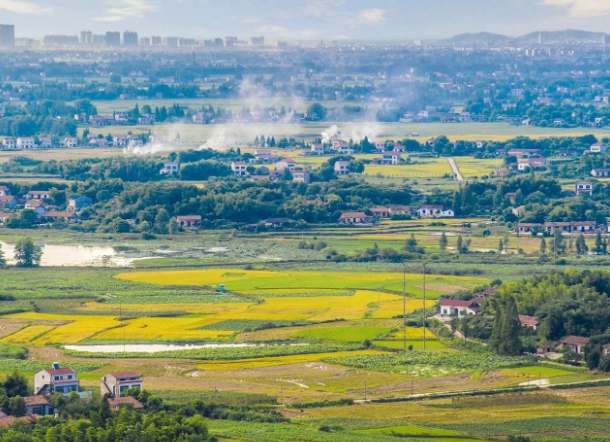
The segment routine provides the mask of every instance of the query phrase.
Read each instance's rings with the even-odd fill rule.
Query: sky
[[[538,30],[582,29],[598,32],[610,31],[610,0],[88,0],[0,0],[0,23],[16,25],[16,37],[41,37],[47,34],[78,34],[82,29],[95,32],[135,30],[142,36],[181,36],[203,39],[216,37],[237,36],[244,39],[256,35],[264,35],[271,40],[399,40],[446,38],[460,33],[486,31],[515,36]]]

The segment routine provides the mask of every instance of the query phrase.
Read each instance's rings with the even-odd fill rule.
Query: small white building
[[[178,162],[166,162],[160,172],[161,175],[171,175],[178,174],[179,170],[180,170],[180,166]]]
[[[418,216],[422,218],[443,217],[453,217],[456,215],[452,209],[446,209],[441,205],[422,205],[417,211]]]
[[[33,137],[21,137],[17,139],[17,148],[20,149],[31,149],[36,147],[35,140]]]
[[[287,158],[288,159],[283,159],[276,163],[276,170],[281,171],[288,169],[292,172],[296,167],[296,163],[294,160]]]
[[[575,193],[578,197],[579,196],[583,194],[587,194],[591,196],[593,193],[593,184],[590,182],[577,182],[575,186]]]
[[[248,175],[247,168],[247,164],[243,162],[232,162],[231,167],[231,169],[234,175],[239,176],[246,176]]]
[[[605,153],[607,150],[607,146],[603,143],[599,142],[590,146],[590,153]]]
[[[65,137],[63,141],[63,145],[67,148],[76,148],[78,145],[78,139],[75,137]]]
[[[337,161],[334,166],[335,173],[338,175],[346,175],[350,174],[350,170],[349,163],[348,161]]]
[[[101,394],[104,395],[108,394],[114,397],[121,397],[123,392],[131,388],[138,388],[139,390],[143,390],[143,380],[135,371],[126,371],[124,372],[116,372],[105,375],[101,380]]]
[[[481,306],[482,301],[476,298],[467,301],[457,300],[446,300],[441,303],[440,307],[442,316],[460,316],[475,315],[480,312]]]
[[[17,145],[16,146],[16,142],[15,138],[11,137],[5,137],[3,140],[2,147],[5,149],[15,149]]]

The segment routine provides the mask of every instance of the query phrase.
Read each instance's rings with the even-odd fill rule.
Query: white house
[[[29,200],[36,199],[40,200],[44,200],[51,199],[51,196],[49,191],[29,191],[24,197],[24,199]]]
[[[166,162],[160,172],[161,175],[173,175],[178,173],[180,168],[180,166],[178,162]]]
[[[441,303],[440,307],[442,316],[460,316],[475,315],[480,312],[482,300],[475,298],[467,301],[457,300],[446,300]]]
[[[286,169],[289,169],[290,171],[294,170],[296,166],[296,162],[294,160],[287,158],[288,159],[283,159],[276,163],[276,168],[278,171],[282,171]]]
[[[337,161],[334,166],[335,173],[338,175],[347,175],[350,173],[349,162],[347,161]]]
[[[311,153],[317,155],[323,155],[325,152],[325,148],[323,144],[312,144],[310,150],[311,148]]]
[[[101,394],[104,395],[109,394],[114,397],[121,397],[123,392],[131,388],[138,388],[139,390],[143,390],[143,380],[135,371],[126,371],[124,372],[115,372],[105,375],[101,380]]]
[[[118,147],[124,147],[128,144],[128,140],[127,136],[123,135],[113,135],[113,146]]]
[[[5,137],[3,140],[2,147],[5,149],[15,149],[16,147],[16,142],[15,138],[11,137]]]
[[[598,142],[599,143],[592,144],[590,147],[590,153],[604,153],[607,151],[607,147],[604,143]]]
[[[202,217],[199,215],[187,215],[185,216],[178,216],[176,219],[180,227],[184,229],[198,229],[201,225]]]
[[[35,140],[33,137],[21,137],[17,139],[17,148],[22,149],[31,149],[36,147]]]
[[[80,384],[76,372],[70,368],[61,368],[58,362],[54,362],[52,368],[42,370],[35,375],[35,387],[34,391],[36,395],[43,393],[60,393],[67,397],[72,392],[79,392]]]
[[[567,336],[560,341],[560,345],[567,346],[573,353],[584,354],[584,347],[589,343],[589,338],[578,336]]]
[[[593,193],[593,184],[590,182],[577,182],[575,186],[575,192],[577,196],[584,194],[592,195]]]
[[[68,148],[76,148],[78,145],[78,139],[75,137],[65,137],[63,141],[63,145]]]
[[[341,224],[368,224],[373,221],[373,217],[367,215],[363,212],[347,212],[340,215],[339,222]]]
[[[610,177],[610,168],[595,168],[597,169],[592,169],[591,174],[594,177],[600,178],[601,177]]]
[[[311,179],[310,172],[302,168],[296,168],[292,170],[293,182],[295,182],[310,183]]]
[[[130,136],[128,140],[128,143],[129,147],[140,147],[144,145],[144,144],[141,138],[136,136]]]
[[[247,171],[247,167],[246,163],[242,162],[232,162],[231,166],[231,170],[232,170],[234,175],[239,176],[245,176],[249,173]]]
[[[452,209],[446,209],[441,205],[422,205],[417,211],[418,216],[422,218],[441,217],[453,217],[456,215]]]

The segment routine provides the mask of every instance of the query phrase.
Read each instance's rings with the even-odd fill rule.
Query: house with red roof
[[[143,380],[135,371],[125,371],[123,372],[111,372],[101,378],[101,394],[104,395],[109,394],[114,397],[121,397],[125,391],[131,388],[138,388],[139,390],[143,390]]]
[[[54,362],[52,368],[39,371],[35,376],[35,395],[59,393],[67,396],[72,392],[78,392],[80,389],[80,383],[78,379],[77,374],[72,368],[61,368],[59,362]]]
[[[473,299],[464,301],[462,300],[448,300],[442,301],[440,307],[442,316],[460,316],[475,315],[479,313],[481,309],[482,304],[482,300],[479,298],[473,298]]]

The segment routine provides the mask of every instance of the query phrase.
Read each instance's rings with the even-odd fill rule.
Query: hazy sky
[[[298,40],[339,39],[379,40],[447,37],[459,33],[484,31],[518,35],[537,30],[555,30],[573,28],[597,31],[610,31],[610,0],[0,0],[0,23],[15,23],[17,37],[39,37],[45,34],[76,34],[85,28],[100,33],[107,30],[137,30],[141,35],[186,36],[201,38],[235,35],[241,38],[262,34],[272,39]]]

